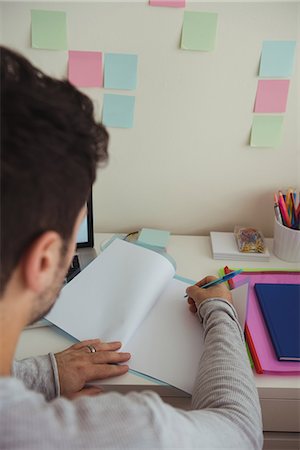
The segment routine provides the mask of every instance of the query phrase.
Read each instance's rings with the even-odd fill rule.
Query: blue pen
[[[240,269],[235,271],[234,271],[227,274],[222,277],[212,281],[202,286],[199,287],[203,288],[207,288],[221,283],[225,282],[230,279],[241,273],[243,270],[244,269]],[[184,297],[188,297],[187,293]]]

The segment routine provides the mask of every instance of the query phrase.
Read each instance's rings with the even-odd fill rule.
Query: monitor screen
[[[79,231],[77,237],[77,244],[81,244],[87,242],[88,240],[88,223],[87,216],[86,216],[83,221],[79,229]]]
[[[92,201],[92,195],[90,195],[90,197],[87,203],[87,214],[81,224],[77,237],[77,248],[84,247],[93,247],[94,243],[93,237],[93,222]]]

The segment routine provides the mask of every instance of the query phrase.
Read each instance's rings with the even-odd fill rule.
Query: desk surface
[[[272,250],[272,239],[265,239],[271,255],[270,262],[231,261],[213,260],[212,255],[210,241],[210,237],[188,236],[171,236],[168,248],[168,252],[175,260],[177,264],[177,274],[189,278],[197,280],[209,274],[216,274],[219,268],[227,264],[233,267],[244,267],[287,268],[294,269],[298,268],[297,263],[287,263],[275,257]],[[40,354],[44,354],[50,351],[57,352],[71,345],[72,341],[70,337],[66,335],[55,327],[44,327],[35,329],[25,330],[22,334],[17,349],[16,358],[19,359],[29,356],[34,356]],[[271,401],[281,399],[284,401],[300,399],[300,379],[296,376],[262,375],[254,374],[255,380],[259,393],[261,399],[268,399]],[[137,385],[144,386],[154,385],[151,381],[129,373],[121,377],[119,377],[100,384],[119,385]],[[111,237],[113,234],[103,233],[95,234],[95,248],[98,253],[101,242]],[[288,429],[285,431],[300,431],[297,429]]]

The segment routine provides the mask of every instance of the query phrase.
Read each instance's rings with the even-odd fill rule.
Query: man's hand
[[[73,398],[83,395],[95,395],[102,392],[101,388],[93,387],[85,387],[85,384],[94,380],[98,380],[125,374],[129,368],[127,365],[117,365],[117,363],[125,362],[129,360],[131,355],[127,353],[116,352],[121,348],[121,342],[113,342],[107,343],[101,342],[99,339],[83,341],[75,344],[63,351],[55,354],[58,369],[61,393],[64,397]],[[97,352],[92,353],[87,345],[93,346]]]
[[[218,278],[214,276],[207,276],[195,285],[187,288],[186,292],[189,297],[188,298],[189,308],[191,312],[196,313],[198,308],[200,304],[209,298],[216,298],[214,297],[222,298],[226,300],[232,304],[232,297],[230,292],[226,286],[224,282],[211,287],[205,288],[200,287]]]

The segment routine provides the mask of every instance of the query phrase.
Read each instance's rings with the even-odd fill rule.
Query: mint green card
[[[214,50],[215,46],[217,27],[218,18],[218,14],[214,13],[206,12],[198,12],[184,11],[184,17],[183,26],[181,40],[181,48],[187,50],[210,51]]]
[[[253,147],[275,147],[280,144],[281,140],[283,121],[284,116],[280,115],[255,115],[253,119],[251,135],[250,146]]]
[[[39,49],[62,50],[67,50],[67,36],[66,17],[66,13],[62,11],[31,10],[31,23],[32,43],[32,47]]]
[[[161,230],[144,228],[140,231],[137,241],[148,245],[162,248],[166,248],[167,247],[168,239],[169,241],[170,232]]]

